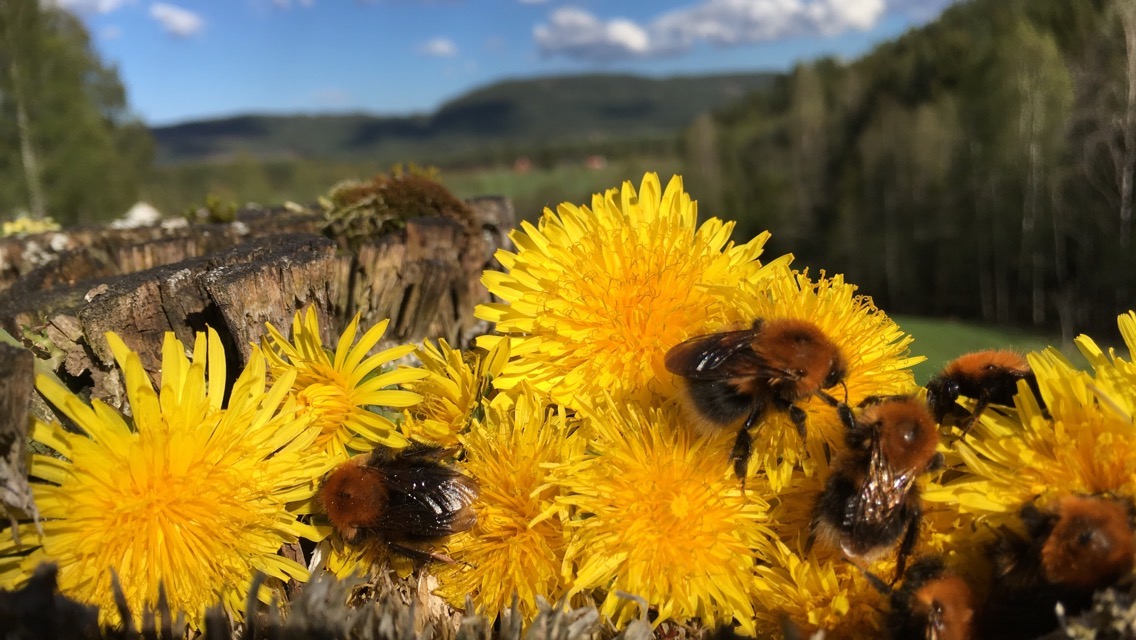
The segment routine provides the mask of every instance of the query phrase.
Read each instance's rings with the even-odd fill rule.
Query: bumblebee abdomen
[[[684,396],[695,417],[714,426],[724,427],[732,425],[745,418],[754,408],[755,398],[753,394],[743,392],[738,383],[729,379],[711,380],[686,379]]]

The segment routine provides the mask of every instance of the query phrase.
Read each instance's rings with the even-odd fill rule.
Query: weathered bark
[[[318,233],[321,221],[314,213],[277,208],[269,209],[257,208],[238,211],[237,221],[230,224],[158,225],[121,229],[109,227],[82,227],[18,238],[0,238],[0,291],[20,281],[31,290],[60,282],[71,284],[85,280],[100,280],[109,275],[131,273],[221,251],[255,238],[290,233]],[[84,262],[100,266],[83,278],[83,271],[71,268],[71,263]]]
[[[253,344],[258,343],[265,332],[265,323],[270,323],[286,334],[296,311],[312,303],[316,306],[325,345],[331,343],[330,333],[333,329],[331,303],[336,299],[334,280],[337,273],[335,246],[330,240],[314,236],[293,235],[266,239],[272,246],[258,259],[217,268],[204,275],[202,283],[211,300],[218,308],[243,365],[251,354]]]
[[[38,522],[38,516],[27,478],[26,451],[29,400],[33,389],[33,356],[29,351],[6,344],[0,343],[0,507],[12,525],[10,532],[17,534],[16,524],[18,517],[32,518]]]

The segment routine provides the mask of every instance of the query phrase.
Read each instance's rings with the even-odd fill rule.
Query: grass
[[[892,315],[902,329],[912,335],[914,340],[911,346],[911,354],[926,356],[927,360],[913,368],[917,384],[924,384],[950,360],[965,353],[990,348],[1009,349],[1023,353],[1043,349],[1051,345],[1059,345],[1060,337],[1034,333],[1016,329],[1004,329],[981,324],[914,316]]]

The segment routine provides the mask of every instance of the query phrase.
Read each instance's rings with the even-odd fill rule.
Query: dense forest
[[[719,114],[700,118],[687,133],[688,182],[706,210],[743,220],[740,237],[767,228],[774,231],[774,249],[794,252],[798,264],[843,273],[890,312],[973,318],[991,323],[1060,328],[1066,339],[1085,329],[1113,327],[1117,313],[1136,307],[1136,255],[1133,220],[1136,167],[1136,3],[1129,0],[973,0],[952,6],[936,21],[847,64],[828,59],[800,65],[770,88]]]
[[[16,211],[25,211],[38,218],[49,214],[63,224],[106,219],[108,211],[116,215],[135,203],[151,162],[154,144],[146,127],[128,109],[125,91],[115,69],[103,64],[94,51],[86,28],[74,14],[30,0],[0,0],[0,213],[6,218]]]

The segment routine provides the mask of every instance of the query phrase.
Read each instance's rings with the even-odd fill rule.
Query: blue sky
[[[380,114],[427,113],[467,90],[503,79],[567,73],[630,72],[656,76],[789,69],[796,61],[827,55],[851,57],[936,16],[949,0],[469,0],[42,0],[81,15],[104,59],[118,68],[133,109],[152,126],[241,113],[366,112]]]

